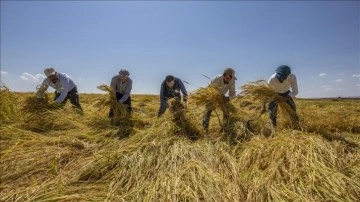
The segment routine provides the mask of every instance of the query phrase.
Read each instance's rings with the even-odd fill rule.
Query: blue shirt
[[[168,99],[175,97],[181,98],[180,92],[180,90],[183,95],[183,101],[186,102],[187,102],[187,96],[188,96],[187,92],[183,83],[179,78],[175,78],[174,82],[174,86],[172,88],[168,87],[165,80],[164,80],[161,85],[160,96],[160,102],[166,104]]]

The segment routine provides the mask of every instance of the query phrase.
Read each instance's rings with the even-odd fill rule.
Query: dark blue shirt
[[[166,81],[164,80],[161,85],[160,95],[160,99],[161,103],[167,103],[167,100],[171,98],[178,97],[180,100],[181,98],[180,90],[183,95],[183,101],[186,102],[187,102],[187,96],[188,96],[187,92],[183,83],[180,79],[176,78],[175,78],[174,82],[174,86],[171,88],[166,85]]]

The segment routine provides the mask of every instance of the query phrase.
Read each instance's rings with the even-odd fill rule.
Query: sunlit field
[[[360,201],[360,99],[295,99],[300,120],[300,127],[292,128],[284,113],[279,112],[279,125],[275,131],[268,123],[268,114],[260,114],[261,105],[246,101],[241,98],[233,100],[228,105],[220,106],[213,112],[208,133],[200,127],[205,106],[203,101],[212,96],[201,92],[190,94],[188,106],[180,111],[168,110],[161,118],[157,118],[159,103],[159,96],[151,95],[132,95],[133,115],[120,117],[117,123],[111,122],[108,117],[108,94],[80,94],[80,101],[84,110],[83,115],[73,110],[69,101],[63,108],[50,104],[54,94],[48,94],[47,100],[40,102],[35,98],[35,93],[17,93],[1,90],[0,161],[0,201],[250,201]],[[231,110],[231,119],[225,123],[222,117],[223,110]]]

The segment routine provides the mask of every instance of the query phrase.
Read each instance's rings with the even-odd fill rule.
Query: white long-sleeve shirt
[[[132,89],[132,81],[129,77],[124,83],[120,81],[119,75],[116,75],[112,78],[110,86],[114,91],[119,93],[124,94],[122,97],[119,101],[120,103],[124,103],[129,97]]]
[[[235,84],[235,80],[233,79],[230,80],[229,84],[225,84],[223,80],[223,75],[218,75],[211,81],[210,85],[211,85],[215,86],[219,88],[221,93],[225,95],[228,91],[229,93],[229,98],[230,100],[235,98],[236,97]]]
[[[67,74],[63,73],[59,73],[57,72],[56,74],[58,78],[57,82],[55,83],[54,83],[48,78],[44,79],[40,87],[37,92],[37,96],[38,98],[42,98],[44,97],[44,93],[48,88],[50,86],[55,89],[56,89],[57,92],[60,92],[60,96],[55,100],[55,102],[60,103],[62,103],[66,97],[69,91],[70,91],[75,87],[76,87],[75,83],[72,80]]]
[[[278,93],[285,93],[291,89],[289,96],[294,97],[298,94],[298,89],[296,76],[294,74],[290,74],[282,83],[276,78],[276,73],[272,75],[271,76],[268,82],[270,87],[271,87]]]

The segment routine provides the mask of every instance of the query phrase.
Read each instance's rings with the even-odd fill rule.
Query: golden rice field
[[[39,102],[35,97],[35,93],[16,93],[2,89],[0,107],[1,112],[0,135],[0,201],[252,201],[360,201],[360,99],[296,99],[300,123],[300,128],[293,129],[284,115],[280,112],[279,126],[275,131],[269,126],[267,113],[260,115],[261,102],[272,96],[272,94],[252,100],[246,99],[246,95],[226,104],[216,101],[216,111],[212,115],[209,132],[205,132],[201,126],[202,115],[208,99],[219,99],[215,94],[205,90],[190,94],[187,108],[181,111],[169,110],[160,118],[156,118],[159,105],[159,96],[151,95],[132,95],[134,111],[131,116],[119,116],[119,122],[111,124],[107,115],[110,102],[108,94],[79,94],[84,114],[75,113],[69,103],[63,108],[48,103],[54,96],[50,93],[45,101]],[[222,113],[227,110],[231,117],[226,122],[222,120]],[[257,93],[250,89],[246,89],[252,93]]]

